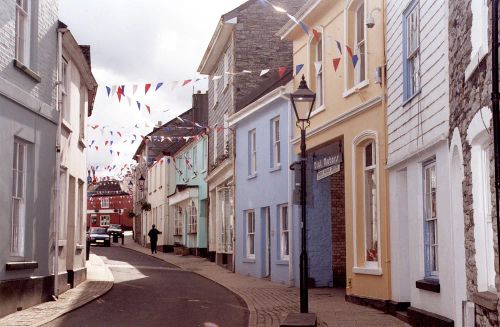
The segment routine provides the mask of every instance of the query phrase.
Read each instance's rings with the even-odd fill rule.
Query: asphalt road
[[[111,291],[98,299],[45,325],[46,327],[65,326],[135,326],[210,327],[219,327],[228,326],[232,327],[247,326],[248,322],[248,309],[241,299],[223,287],[194,273],[183,271],[172,265],[153,257],[127,249],[113,246],[109,248],[101,247],[93,247],[92,251],[100,256],[112,271],[115,279],[115,283]]]

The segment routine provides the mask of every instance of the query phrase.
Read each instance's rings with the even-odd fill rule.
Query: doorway
[[[265,253],[265,268],[264,277],[270,277],[271,275],[271,229],[270,208],[268,207],[264,207],[266,208],[262,208],[262,213],[263,221],[265,228],[265,245],[264,249]]]

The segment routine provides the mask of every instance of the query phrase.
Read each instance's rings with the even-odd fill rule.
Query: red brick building
[[[88,192],[87,215],[87,227],[106,227],[112,224],[121,224],[125,230],[131,230],[132,228],[133,219],[130,215],[133,211],[133,199],[132,195],[124,191],[121,187],[120,182],[113,180],[109,181],[102,181],[90,186]]]

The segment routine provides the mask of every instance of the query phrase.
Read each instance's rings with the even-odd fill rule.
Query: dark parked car
[[[117,224],[112,224],[107,228],[107,232],[110,237],[112,237],[115,235],[116,235],[121,238],[123,238],[123,229],[121,225]]]
[[[97,245],[102,244],[105,246],[109,247],[111,243],[110,241],[110,237],[107,233],[106,228],[102,227],[91,227],[89,232],[87,236],[90,242],[90,244],[95,244]]]

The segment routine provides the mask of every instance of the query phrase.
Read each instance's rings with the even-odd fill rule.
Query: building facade
[[[197,71],[209,76],[208,100],[209,108],[208,124],[212,128],[209,137],[207,184],[209,188],[210,205],[208,219],[209,236],[208,249],[211,259],[233,271],[234,269],[234,168],[233,161],[234,133],[228,126],[228,118],[247,104],[248,98],[261,83],[278,75],[278,67],[286,67],[290,70],[292,63],[291,42],[282,42],[274,35],[289,18],[285,15],[276,15],[267,3],[255,0],[250,0],[222,16]],[[305,0],[291,0],[274,2],[293,14],[303,4]],[[260,76],[260,71],[267,69],[272,69],[267,75]]]
[[[295,159],[290,147],[290,138],[293,128],[291,116],[293,110],[285,94],[292,92],[292,82],[273,90],[230,117],[229,126],[235,130],[236,140],[235,181],[237,186],[235,195],[236,245],[236,273],[262,278],[267,277],[273,281],[298,287],[299,275],[300,232],[299,220],[294,215],[295,208],[292,201],[292,191],[293,172],[288,168]],[[284,78],[290,82],[291,74]]]
[[[58,204],[59,208],[57,241],[58,245],[58,260],[59,292],[62,292],[81,283],[86,279],[85,256],[85,223],[87,196],[86,163],[86,135],[87,117],[91,115],[97,88],[97,83],[91,71],[90,46],[79,46],[65,24],[59,22],[59,28],[62,32],[62,52],[59,60],[61,71],[61,83],[58,91],[61,105],[60,154],[59,189]]]
[[[132,195],[123,190],[119,181],[113,180],[108,181],[101,181],[89,188],[86,214],[87,230],[91,227],[108,227],[112,224],[118,224],[122,226],[124,230],[131,230],[133,227],[133,220],[130,214],[134,212]]]
[[[57,31],[58,25],[57,12],[58,8],[57,1],[8,1],[0,2],[0,37],[2,45],[0,52],[0,134],[4,159],[0,164],[0,183],[4,186],[0,190],[0,284],[0,316],[49,300],[54,293],[53,281],[54,263],[54,207],[56,163],[56,142],[58,115],[56,104],[57,58]]]
[[[497,232],[495,205],[493,133],[492,127],[491,86],[492,79],[491,32],[492,1],[449,1],[448,37],[449,41],[450,116],[449,135],[453,203],[452,210],[453,219],[463,223],[466,265],[461,267],[466,279],[464,320],[467,326],[499,326],[498,292],[499,286]]]
[[[306,135],[307,153],[307,244],[309,259],[309,283],[321,287],[335,286],[345,287],[347,300],[384,306],[390,297],[389,235],[387,201],[387,178],[384,167],[386,150],[384,107],[385,84],[382,75],[384,63],[384,49],[379,46],[384,40],[384,14],[374,15],[374,26],[367,27],[366,18],[376,10],[384,8],[384,1],[338,1],[310,0],[296,13],[296,19],[309,27],[308,34],[291,20],[277,33],[284,39],[293,40],[293,65],[304,65],[295,78],[294,89],[298,87],[301,77],[305,79],[310,89],[316,93],[315,107],[311,116],[311,123]],[[292,142],[297,154],[300,141],[299,134],[295,131]]]

